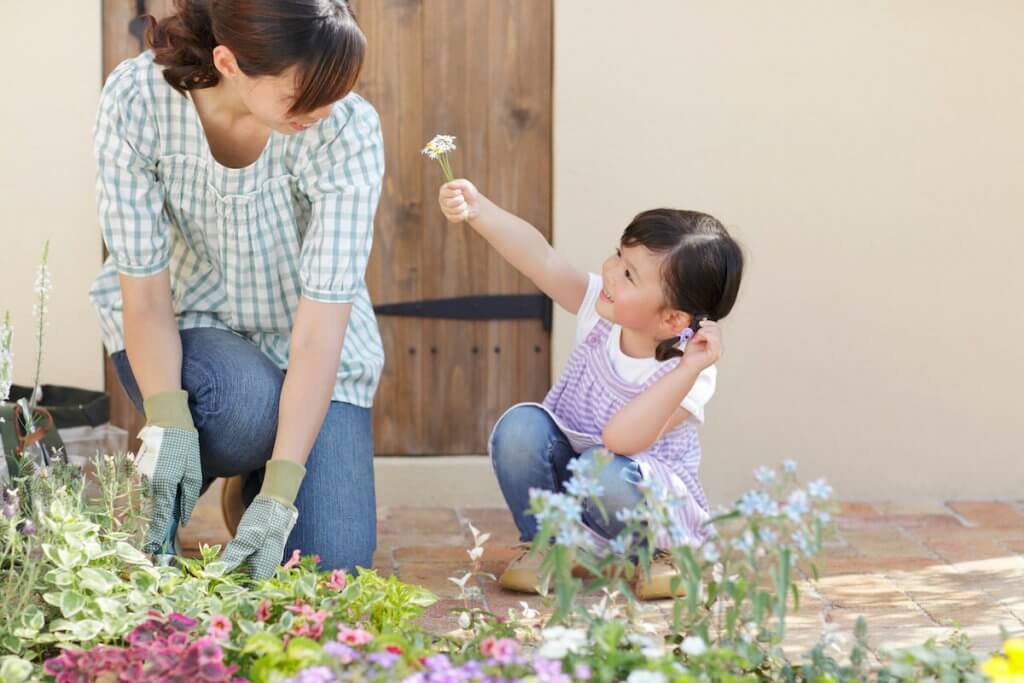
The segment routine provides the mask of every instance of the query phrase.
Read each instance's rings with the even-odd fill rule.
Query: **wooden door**
[[[358,0],[352,4],[369,42],[369,56],[358,88],[376,107],[382,119],[387,159],[384,193],[377,216],[374,251],[366,279],[376,304],[483,294],[536,293],[536,289],[497,255],[469,226],[446,224],[436,204],[443,177],[437,164],[420,155],[421,148],[435,133],[455,134],[458,149],[450,156],[454,174],[471,179],[487,196],[550,235],[551,196],[552,8],[550,0]],[[488,433],[501,412],[518,401],[540,401],[549,384],[549,334],[539,320],[468,321],[380,316],[387,361],[373,416],[378,454],[485,453]]]
[[[450,157],[455,174],[470,178],[491,199],[532,223],[550,238],[551,194],[552,0],[355,0],[352,5],[369,42],[369,55],[357,90],[374,105],[382,118],[387,168],[367,280],[374,303],[383,305],[478,295],[537,294],[535,287],[509,266],[467,225],[447,225],[437,207],[436,199],[443,177],[437,164],[420,155],[420,149],[436,132],[457,135],[458,150]],[[461,320],[381,315],[380,325],[387,361],[373,411],[377,454],[484,454],[489,431],[502,412],[517,401],[540,401],[549,384],[550,333],[541,320]],[[138,51],[138,41],[123,40],[137,1],[107,0],[104,4],[105,71]],[[116,420],[124,425],[133,412],[108,368],[108,388],[112,394]],[[149,1],[149,12],[165,12],[170,0]],[[111,35],[120,33],[122,49],[109,49]]]

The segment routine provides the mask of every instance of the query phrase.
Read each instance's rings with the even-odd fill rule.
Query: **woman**
[[[243,563],[253,577],[267,577],[292,550],[318,554],[325,569],[371,566],[376,539],[370,407],[383,364],[383,350],[364,279],[384,167],[379,117],[366,101],[351,92],[364,59],[365,39],[343,0],[177,0],[175,14],[150,26],[151,50],[116,67],[103,89],[95,133],[100,221],[110,255],[91,292],[116,371],[131,399],[147,416],[138,463],[151,479],[154,509],[145,549],[154,554],[169,553],[178,523],[186,523],[201,489],[215,477],[237,477],[238,486],[225,486],[228,508],[246,509],[223,559],[233,567]]]

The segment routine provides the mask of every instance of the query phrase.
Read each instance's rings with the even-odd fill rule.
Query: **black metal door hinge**
[[[546,331],[550,331],[552,324],[552,300],[543,294],[510,294],[508,295],[478,295],[377,305],[374,310],[378,315],[389,316],[434,318],[464,320],[501,320],[540,319]]]

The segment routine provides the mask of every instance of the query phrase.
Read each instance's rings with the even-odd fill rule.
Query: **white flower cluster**
[[[13,329],[10,320],[10,315],[8,311],[0,325],[0,401],[6,400],[9,396],[12,383],[13,371]]]
[[[433,160],[437,160],[446,154],[456,149],[455,140],[455,136],[437,134],[423,149],[421,153]]]

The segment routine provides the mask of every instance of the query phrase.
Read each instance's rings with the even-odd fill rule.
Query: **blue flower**
[[[788,459],[783,462],[783,468],[785,472],[790,473],[794,473],[797,468],[797,462],[791,459]]]
[[[806,492],[798,488],[790,494],[786,504],[782,508],[784,513],[792,520],[796,522],[800,521],[803,514],[807,513],[809,509],[809,500]]]
[[[774,470],[766,466],[759,466],[754,473],[755,478],[761,483],[769,483],[775,480],[776,475]]]
[[[821,478],[811,482],[808,486],[808,492],[812,497],[826,500],[830,498],[833,492],[832,488],[825,479]]]

